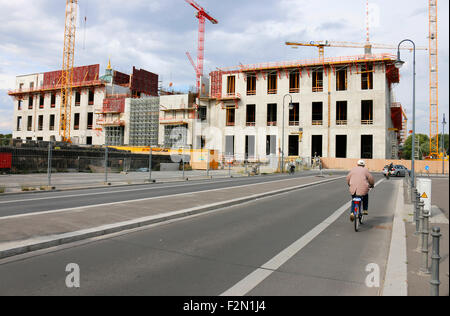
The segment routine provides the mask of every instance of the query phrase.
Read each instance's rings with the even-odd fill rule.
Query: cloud
[[[317,49],[306,47],[294,50],[284,45],[284,41],[316,41],[321,40],[361,42],[365,41],[365,1],[255,0],[237,1],[196,0],[203,6],[220,22],[216,26],[206,21],[205,62],[205,74],[219,67],[233,66],[241,64],[312,58],[317,57]],[[125,6],[123,0],[93,1],[80,1],[75,60],[76,65],[100,63],[102,72],[109,58],[116,70],[129,73],[134,66],[158,73],[164,86],[173,81],[175,88],[185,89],[195,83],[195,74],[185,54],[188,50],[196,61],[198,22],[194,9],[183,0],[129,0]],[[12,104],[12,99],[5,95],[5,89],[14,88],[16,75],[55,70],[61,68],[65,2],[52,0],[0,0],[2,26],[0,30],[0,89],[4,89],[0,97],[0,109],[8,109]],[[426,1],[390,0],[370,0],[372,16],[370,34],[372,41],[395,45],[404,38],[411,38],[419,45],[428,46],[428,22],[427,5]],[[417,108],[421,116],[418,120],[418,130],[426,133],[428,129],[428,56],[425,51],[417,51]],[[449,83],[448,73],[449,63],[448,40],[448,1],[440,1],[439,6],[439,37],[440,87],[446,87]],[[402,57],[409,63],[401,71],[401,84],[395,88],[396,99],[405,105],[410,118],[412,117],[411,92],[411,53],[402,50]],[[328,56],[351,55],[362,53],[360,49],[329,48],[324,52]],[[440,88],[440,113],[448,113],[448,90]],[[2,111],[2,117],[9,114]]]

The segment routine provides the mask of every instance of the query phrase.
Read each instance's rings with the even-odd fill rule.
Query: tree
[[[429,155],[429,138],[427,135],[423,134],[416,134],[416,138],[419,142],[419,160],[420,160],[424,159],[422,158]],[[402,149],[403,154],[403,158],[407,160],[411,160],[412,158],[411,154],[412,150],[412,135],[410,135],[405,142],[405,143]]]

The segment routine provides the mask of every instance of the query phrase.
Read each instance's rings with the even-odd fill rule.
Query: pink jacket
[[[346,177],[348,185],[350,186],[349,192],[353,195],[363,196],[369,193],[369,188],[374,186],[374,180],[367,168],[358,166],[352,169]]]

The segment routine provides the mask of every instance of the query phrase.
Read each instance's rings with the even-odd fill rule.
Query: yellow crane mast
[[[438,103],[438,39],[437,16],[437,0],[429,0],[429,73],[430,77],[429,79],[430,101],[430,153],[429,157],[432,159],[439,159],[439,146]]]
[[[76,32],[77,8],[78,0],[67,0],[66,4],[65,21],[64,44],[62,69],[61,78],[61,96],[60,119],[60,134],[62,137],[62,141],[66,142],[70,142],[71,112],[73,79],[74,73],[73,69],[74,65],[75,38]]]

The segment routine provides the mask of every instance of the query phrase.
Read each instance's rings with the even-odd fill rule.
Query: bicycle
[[[363,225],[363,214],[361,211],[362,201],[362,197],[358,196],[357,196],[352,199],[352,211],[354,215],[354,228],[357,233],[359,231],[359,227],[362,223]]]

